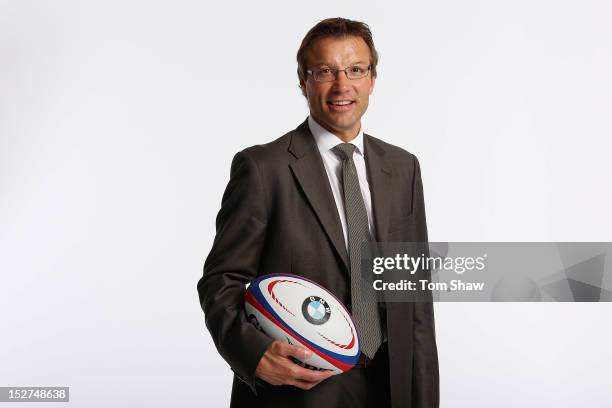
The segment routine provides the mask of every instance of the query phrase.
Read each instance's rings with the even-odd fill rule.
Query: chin
[[[331,125],[336,129],[344,131],[347,131],[355,127],[356,122],[352,121],[334,121],[336,122],[331,122]]]
[[[355,123],[354,117],[352,115],[350,116],[341,114],[333,113],[329,113],[331,114],[327,115],[328,123],[332,124],[332,123],[343,127],[348,126]]]

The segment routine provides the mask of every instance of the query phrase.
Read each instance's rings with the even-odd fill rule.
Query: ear
[[[370,96],[373,93],[375,82],[376,81],[376,77],[371,77],[371,84],[369,92]]]
[[[299,89],[300,87],[301,92],[304,97],[307,97],[306,90],[306,85],[303,80],[300,80]]]

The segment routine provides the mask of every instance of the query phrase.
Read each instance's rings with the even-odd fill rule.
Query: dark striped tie
[[[351,304],[353,317],[361,338],[361,351],[372,359],[382,342],[383,338],[378,307],[373,289],[367,290],[361,286],[361,245],[371,239],[367,213],[361,191],[353,156],[356,146],[349,143],[343,143],[334,147],[333,151],[342,159],[342,177],[344,196],[344,203],[348,234],[348,247],[350,266],[351,290]]]

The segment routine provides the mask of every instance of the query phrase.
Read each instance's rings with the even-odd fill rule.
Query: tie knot
[[[332,149],[343,161],[348,159],[352,159],[356,146],[350,143],[342,143],[337,145]]]

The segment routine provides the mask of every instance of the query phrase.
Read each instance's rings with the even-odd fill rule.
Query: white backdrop
[[[300,5],[291,2],[111,1],[104,2],[0,0],[0,386],[71,386],[71,407],[227,407],[232,373],[216,352],[205,326],[195,287],[214,236],[214,223],[233,154],[244,147],[273,140],[304,120],[308,108],[297,87],[295,52],[304,33],[321,18],[340,15],[369,22],[381,57],[377,85],[364,124],[365,131],[416,153],[422,166],[431,241],[612,241],[610,174],[612,90],[611,6],[609,2],[534,0],[502,1],[354,2],[339,4],[314,0]],[[435,304],[443,407],[608,407],[612,382],[608,368],[612,364],[610,304]]]

